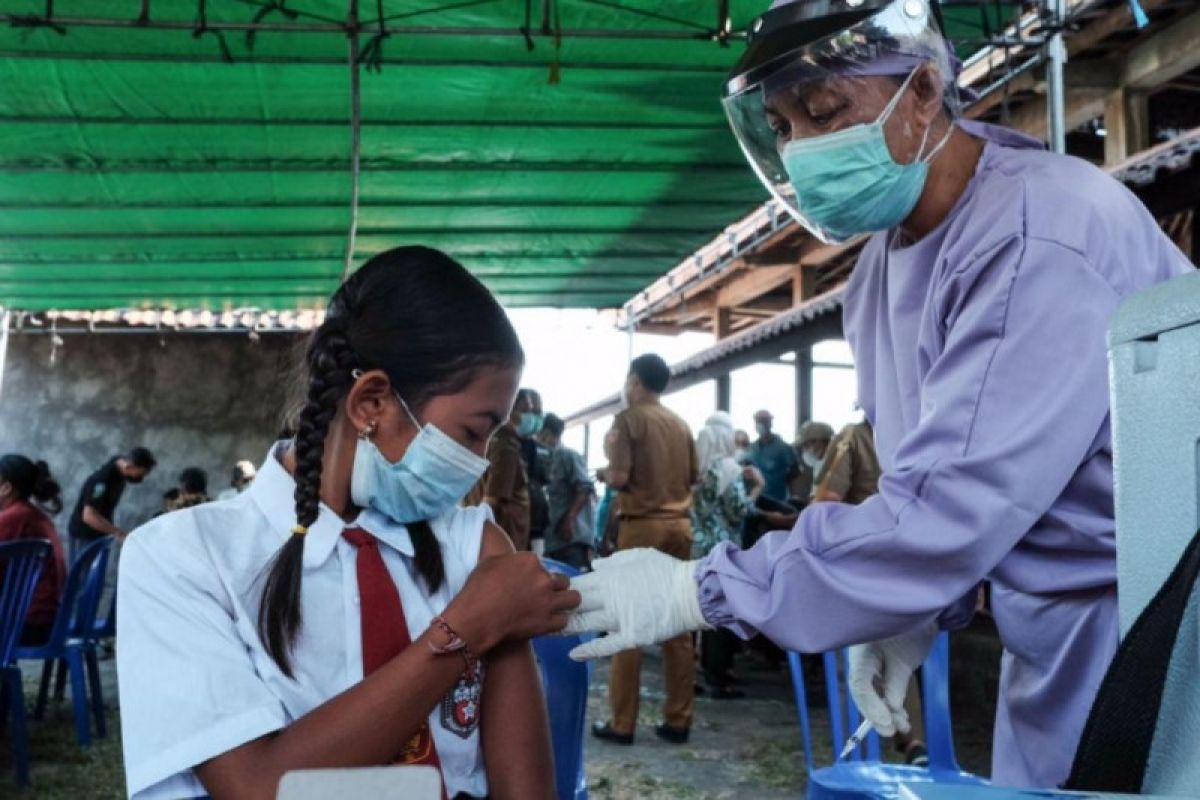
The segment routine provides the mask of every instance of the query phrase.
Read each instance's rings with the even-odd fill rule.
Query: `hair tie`
[[[291,531],[293,535],[304,536],[308,531],[308,527],[303,525],[298,524],[293,527]]]

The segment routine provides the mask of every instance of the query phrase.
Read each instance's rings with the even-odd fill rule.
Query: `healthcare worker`
[[[710,626],[726,626],[747,637],[757,631],[790,649],[813,652],[857,643],[851,663],[851,691],[864,714],[884,736],[909,727],[901,702],[911,674],[926,656],[937,630],[966,622],[980,581],[991,580],[994,612],[1004,648],[992,778],[1001,785],[1054,786],[1065,778],[1090,705],[1117,643],[1113,486],[1105,340],[1108,321],[1123,298],[1191,268],[1136,198],[1102,171],[1079,159],[1046,153],[1037,142],[1011,130],[961,119],[953,53],[939,30],[938,11],[924,0],[802,0],[777,3],[752,26],[748,46],[726,86],[724,105],[741,146],[766,187],[820,240],[840,243],[871,232],[844,295],[844,326],[858,369],[859,397],[875,430],[883,474],[878,494],[857,506],[826,502],[806,509],[791,532],[771,533],[747,551],[722,542],[705,559],[686,563],[652,551],[629,551],[596,563],[596,572],[575,582],[584,599],[568,630],[608,630],[611,635],[580,647],[577,657],[599,656]]]

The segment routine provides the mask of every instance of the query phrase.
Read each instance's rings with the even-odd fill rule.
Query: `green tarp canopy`
[[[765,198],[725,125],[718,100],[722,79],[743,45],[716,34],[742,30],[768,3],[706,0],[389,0],[385,2],[208,0],[0,0],[0,305],[20,309],[201,308],[297,309],[320,306],[347,268],[392,245],[424,242],[463,260],[508,306],[617,306]],[[361,178],[358,203],[353,203],[352,48],[358,51]],[[360,21],[356,38],[346,34],[351,19]],[[347,260],[355,204],[358,223]]]

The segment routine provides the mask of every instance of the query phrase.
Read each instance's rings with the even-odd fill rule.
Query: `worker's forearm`
[[[100,532],[121,538],[125,536],[125,532],[90,506],[85,506],[83,511],[82,518],[83,522],[89,527]]]

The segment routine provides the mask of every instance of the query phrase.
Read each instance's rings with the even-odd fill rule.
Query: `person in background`
[[[149,450],[143,447],[135,447],[126,455],[113,457],[85,480],[68,525],[71,542],[71,557],[89,543],[103,536],[114,536],[119,543],[125,539],[127,533],[114,523],[115,512],[127,484],[140,484],[156,465],[155,458]]]
[[[545,417],[540,393],[533,389],[526,388],[521,391],[529,397],[530,409],[522,414],[517,426],[517,432],[521,441],[521,453],[527,478],[530,501],[530,548],[539,555],[545,552],[546,541],[545,537],[549,522],[546,486],[548,482],[547,461],[549,454],[539,440],[538,435],[543,427]]]
[[[597,553],[602,556],[607,556],[615,552],[618,528],[617,497],[617,490],[608,483],[606,468],[598,468],[595,475],[596,480],[605,486],[605,490],[598,505],[595,528],[595,545]],[[613,448],[616,442],[616,431],[610,429],[606,434],[603,441],[604,454],[607,462],[611,462],[613,457]]]
[[[737,462],[742,465],[746,465],[750,464],[750,455],[751,441],[748,433],[745,430],[739,429],[734,432],[734,446],[735,448],[734,457]]]
[[[754,415],[755,426],[759,438],[750,446],[750,460],[762,473],[765,483],[762,493],[765,497],[781,502],[786,502],[789,496],[788,483],[798,470],[798,460],[791,446],[773,432],[773,416],[769,411],[761,410]]]
[[[46,462],[34,462],[22,455],[8,454],[0,458],[0,543],[32,539],[40,539],[48,542],[53,550],[44,564],[34,592],[20,637],[21,645],[35,646],[46,643],[58,611],[67,572],[67,568],[61,541],[49,516],[59,513],[62,509],[59,486],[53,479]]]
[[[562,434],[565,428],[564,420],[550,413],[545,418],[539,437],[543,446],[548,450],[547,476],[548,522],[545,538],[545,556],[581,569],[588,569],[593,555],[594,527],[595,516],[594,487],[581,454],[562,444]]]
[[[222,501],[232,499],[248,488],[256,475],[255,465],[250,460],[242,460],[237,462],[233,470],[230,487],[224,490],[219,494],[217,499]]]
[[[648,353],[633,360],[622,392],[629,406],[615,417],[613,429],[615,433],[606,474],[607,483],[618,491],[618,516],[617,551],[648,547],[681,559],[690,558],[693,536],[689,514],[692,490],[698,474],[695,446],[687,422],[661,404],[660,398],[670,379],[670,369],[661,357]],[[688,742],[694,703],[694,649],[691,634],[683,634],[662,642],[666,691],[663,722],[654,730],[661,740],[678,744]],[[610,672],[609,690],[612,721],[594,723],[592,731],[595,737],[622,745],[633,744],[640,696],[641,650],[631,649],[614,655]]]
[[[846,425],[828,444],[827,457],[823,455],[820,470],[817,474],[813,494],[813,502],[842,502],[857,506],[878,492],[878,484],[882,471],[875,449],[873,431],[869,421]]]
[[[162,498],[162,508],[155,516],[168,513],[174,509],[180,495],[180,491],[178,487],[172,487],[163,493]]]
[[[755,502],[763,486],[758,470],[747,471],[736,460],[732,420],[727,412],[719,411],[709,417],[695,439],[700,478],[693,491],[691,518],[694,534],[692,558],[702,558],[720,542],[727,541],[740,545],[743,524],[749,517],[761,516],[772,528],[789,525],[790,517],[781,513],[757,509]],[[701,633],[701,665],[713,699],[739,699],[745,694],[731,687],[736,680],[732,673],[733,656],[738,648],[738,639],[732,631],[717,629]]]
[[[212,501],[207,494],[207,476],[203,469],[196,467],[187,467],[181,473],[178,480],[178,493],[174,499],[167,504],[169,512]]]
[[[494,434],[487,446],[486,457],[489,463],[486,473],[463,502],[468,507],[485,503],[490,507],[497,526],[507,533],[518,551],[530,550],[530,498],[528,480],[522,455],[522,442],[517,430],[523,416],[533,408],[529,389],[520,389],[517,394],[508,419]]]
[[[793,446],[798,462],[797,472],[789,484],[792,504],[802,509],[811,500],[816,483],[815,478],[820,469],[827,449],[834,434],[833,428],[826,423],[810,421],[802,425]]]

